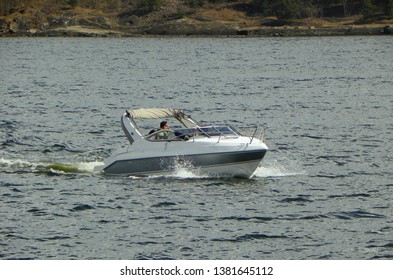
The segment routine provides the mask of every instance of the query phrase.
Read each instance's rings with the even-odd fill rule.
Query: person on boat
[[[160,124],[159,132],[156,134],[155,139],[158,140],[164,140],[168,139],[169,135],[169,128],[170,130],[168,123],[166,121],[162,121]]]

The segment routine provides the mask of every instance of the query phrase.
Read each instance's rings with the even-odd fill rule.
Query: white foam
[[[0,158],[0,165],[10,165],[10,160],[7,160],[3,158]]]
[[[49,174],[56,175],[62,175],[67,174],[63,171],[61,171],[50,168],[49,170]]]
[[[94,168],[97,166],[104,165],[104,163],[103,162],[95,161],[93,162],[84,162],[76,163],[76,168],[77,166],[78,170],[89,172],[94,172]]]
[[[34,164],[27,161],[22,160],[18,159],[6,159],[2,157],[0,160],[0,165],[11,166],[36,166],[39,164]]]
[[[296,163],[287,159],[281,159],[280,161],[276,160],[269,162],[263,162],[261,166],[258,167],[254,174],[257,177],[279,177],[290,176],[303,175],[307,175],[307,172],[300,166]]]
[[[185,161],[184,159],[180,159],[175,161],[174,166],[175,169],[172,174],[170,174],[171,177],[182,178],[186,179],[191,178],[202,178],[203,176],[199,170],[193,166],[191,162]]]
[[[185,167],[179,167],[169,176],[173,177],[185,179],[192,178],[207,178],[207,175],[202,175],[199,171],[198,169]]]

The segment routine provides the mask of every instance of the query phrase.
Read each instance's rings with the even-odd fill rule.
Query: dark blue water
[[[0,39],[0,259],[386,259],[393,258],[393,157],[393,62],[391,37],[363,37],[215,39],[211,38],[140,38],[120,39],[54,38]],[[182,167],[171,176],[140,178],[117,178],[94,173],[92,169],[113,151],[127,143],[120,126],[120,116],[127,108],[168,107],[184,108],[196,119],[206,123],[226,123],[241,127],[258,124],[268,126],[266,141],[270,150],[251,180],[202,177]]]

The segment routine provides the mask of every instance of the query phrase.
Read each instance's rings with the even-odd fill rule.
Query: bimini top
[[[174,118],[185,125],[187,127],[192,127],[199,126],[198,122],[192,119],[191,116],[185,114],[183,110],[179,109],[159,108],[141,108],[139,109],[133,109],[127,110],[128,117],[130,117],[133,119],[157,119]]]
[[[171,117],[175,117],[175,118],[179,115],[185,113],[181,110],[177,109],[173,109],[163,108],[164,109],[158,108],[141,108],[139,109],[134,109],[128,110],[129,115],[130,114],[132,118],[137,119],[155,119]]]

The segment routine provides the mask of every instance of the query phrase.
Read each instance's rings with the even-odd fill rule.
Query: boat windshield
[[[240,134],[235,131],[234,129],[229,126],[205,126],[203,127],[181,128],[176,128],[173,130],[159,130],[153,131],[144,137],[145,139],[151,141],[186,141],[192,138],[207,137],[218,137],[233,138],[237,138]]]
[[[177,129],[174,134],[181,135],[187,135],[190,137],[196,136],[215,137],[213,136],[237,137],[240,135],[234,131],[235,130],[228,126],[206,126],[202,127],[197,127],[181,129]]]

